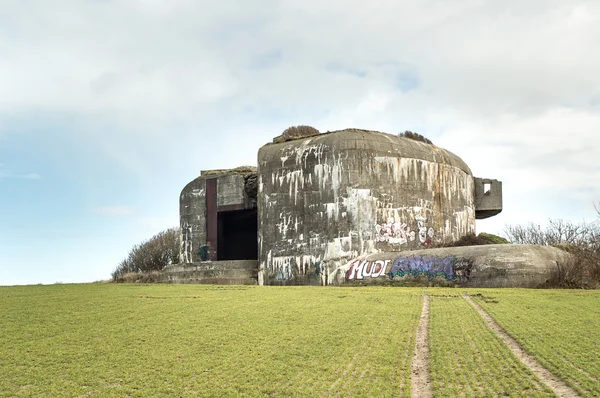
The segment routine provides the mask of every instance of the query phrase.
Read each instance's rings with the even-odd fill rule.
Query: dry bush
[[[315,135],[320,134],[319,130],[311,126],[305,125],[300,125],[298,126],[291,126],[284,130],[282,134],[286,136],[298,137]]]
[[[116,282],[127,283],[134,283],[139,279],[141,278],[142,273],[136,272],[128,272],[123,274],[116,277],[116,278],[113,276]]]
[[[519,244],[530,244],[550,246],[556,247],[570,254],[556,263],[550,278],[547,282],[547,287],[572,288],[592,288],[600,286],[600,221],[589,223],[575,223],[563,220],[550,220],[546,227],[531,223],[525,226],[517,225],[508,225],[504,231],[511,242]]]
[[[398,134],[399,137],[403,137],[411,139],[417,141],[424,142],[429,144],[433,144],[432,141],[431,141],[422,135],[408,130],[403,133]]]
[[[157,234],[150,239],[140,244],[133,246],[126,259],[122,261],[112,273],[112,281],[119,281],[129,274],[149,273],[153,271],[159,271],[168,265],[175,264],[180,262],[179,255],[180,250],[181,234],[179,228],[171,228]],[[127,278],[134,278],[130,274]]]
[[[551,272],[551,276],[547,282],[545,287],[554,288],[600,288],[600,253],[576,247],[571,247],[567,249],[570,255],[562,260],[556,262]]]
[[[550,219],[548,224],[545,228],[538,224],[531,223],[527,225],[508,225],[505,229],[505,233],[511,242],[519,244],[529,244],[553,246],[562,245],[570,245],[600,249],[600,222],[586,223],[575,223],[568,221],[557,219]]]
[[[129,272],[116,277],[115,282],[122,283],[155,283],[160,282],[162,277],[162,273],[158,271],[153,271],[149,272]]]
[[[281,135],[273,139],[273,143],[279,143],[293,140],[306,137],[314,136],[320,134],[319,130],[311,126],[303,125],[293,126],[286,128]]]

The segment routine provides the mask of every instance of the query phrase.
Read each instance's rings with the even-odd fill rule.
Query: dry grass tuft
[[[433,145],[432,141],[423,136],[423,135],[408,130],[403,133],[398,134],[399,137],[402,137],[422,142]]]
[[[126,273],[116,277],[114,281],[118,283],[157,283],[161,281],[162,277],[162,272],[156,271],[152,271],[150,272],[132,272]]]
[[[292,126],[283,131],[281,135],[274,138],[272,143],[280,143],[298,139],[317,135],[321,134],[319,130],[311,126],[303,125],[297,126]]]

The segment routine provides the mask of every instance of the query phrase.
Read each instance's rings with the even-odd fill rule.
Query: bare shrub
[[[429,144],[433,144],[432,141],[431,141],[422,135],[408,130],[403,133],[398,134],[399,137],[403,137],[411,139],[417,141],[424,142]]]
[[[572,222],[559,219],[550,219],[548,224],[545,228],[538,224],[531,223],[527,225],[510,225],[506,226],[505,233],[511,242],[519,244],[529,244],[555,246],[556,245],[581,245],[586,246],[590,244],[598,244],[592,239],[600,235],[600,229],[598,223],[583,223],[577,224]]]
[[[138,281],[139,277],[135,277],[134,274],[145,273],[150,273],[153,271],[159,271],[168,265],[172,264],[179,263],[179,252],[181,237],[180,228],[171,228],[157,234],[148,240],[139,244],[133,246],[126,259],[123,260],[112,273],[112,280],[125,282],[134,277],[134,282]]]
[[[286,128],[281,135],[274,138],[272,143],[279,143],[293,140],[306,137],[314,136],[320,134],[319,130],[311,126],[303,125],[293,126]]]
[[[551,272],[551,276],[546,283],[546,287],[555,288],[596,288],[600,287],[600,255],[596,252],[587,249],[583,249],[576,247],[561,247],[571,254],[569,256],[556,262]]]
[[[547,226],[543,227],[538,224],[518,225],[508,225],[505,229],[505,233],[511,242],[519,244],[529,244],[553,246],[565,251],[570,254],[556,263],[551,276],[547,283],[547,287],[574,288],[591,288],[600,286],[600,221],[589,223],[574,223],[570,221],[551,219]]]
[[[300,125],[298,126],[293,126],[289,127],[283,131],[283,135],[296,136],[315,135],[320,133],[319,130],[311,126],[305,125]]]

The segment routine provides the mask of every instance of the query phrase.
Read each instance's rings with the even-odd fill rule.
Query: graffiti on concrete
[[[425,276],[430,280],[436,277],[441,276],[449,280],[454,279],[454,271],[452,265],[455,257],[415,256],[409,257],[399,257],[395,259],[393,264],[389,273],[389,278],[392,279],[396,276],[402,277],[409,274],[416,278],[423,274]]]
[[[412,230],[406,223],[397,222],[392,219],[385,223],[375,225],[376,233],[376,242],[385,242],[393,244],[406,244],[414,241],[418,238],[419,242],[424,246],[429,247],[435,234],[435,230],[431,227],[428,228],[425,224],[423,220],[418,220],[416,230]]]
[[[415,231],[411,231],[410,227],[407,224],[393,221],[388,221],[387,223],[381,224],[376,224],[376,242],[386,242],[394,244],[405,244],[410,241],[414,241],[416,237]]]
[[[198,252],[198,256],[199,256],[201,261],[208,261],[210,256],[210,246],[208,245],[202,245],[201,247],[200,245]]]
[[[428,228],[424,225],[424,220],[419,220],[418,222],[419,238],[420,243],[425,246],[428,247],[430,246],[435,233],[434,229],[430,227]]]
[[[314,269],[314,273],[313,274],[309,276],[309,278],[320,283],[320,284],[325,285],[327,284],[327,271],[324,266],[321,262],[317,262],[313,264]]]
[[[321,277],[324,271],[324,269],[320,262],[318,262],[313,265],[313,266],[315,270],[314,274],[317,278]]]
[[[293,278],[292,268],[291,261],[290,263],[289,261],[284,263],[276,264],[276,268],[275,279],[278,281],[285,281],[289,280]]]
[[[454,279],[461,282],[466,282],[470,279],[471,275],[472,268],[472,264],[470,261],[458,260],[453,263]]]
[[[459,260],[452,256],[445,257],[429,256],[402,256],[392,260],[379,260],[375,261],[357,260],[352,263],[346,275],[346,280],[361,280],[367,278],[387,277],[392,281],[396,276],[401,278],[407,275],[412,275],[415,279],[420,276],[424,276],[431,280],[437,277],[442,277],[448,280],[455,280],[461,282],[466,282],[471,278],[472,262],[464,260]]]
[[[367,277],[375,278],[380,276],[385,275],[386,271],[391,260],[379,260],[371,262],[364,260],[358,260],[351,264],[350,269],[347,274],[347,279],[350,280],[356,279],[359,280],[363,279]]]

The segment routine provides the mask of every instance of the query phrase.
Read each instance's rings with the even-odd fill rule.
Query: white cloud
[[[355,96],[364,96],[368,87],[382,85],[391,88],[398,82],[393,73],[406,73],[407,69],[417,74],[421,90],[430,105],[493,113],[503,109],[524,112],[565,101],[582,106],[597,95],[600,84],[594,76],[600,65],[594,40],[600,32],[597,1],[542,1],[520,2],[466,1],[459,5],[436,1],[381,1],[367,5],[360,1],[243,2],[232,9],[217,1],[183,1],[63,2],[50,8],[45,1],[32,8],[16,1],[4,11],[14,16],[4,33],[6,63],[0,68],[0,74],[7,78],[0,95],[3,109],[36,106],[113,112],[182,111],[192,112],[206,103],[228,100],[245,105],[260,100],[265,106],[313,104],[336,109]],[[278,62],[266,68],[250,67],[274,52],[281,54]]]
[[[309,1],[248,1],[235,4],[213,0],[145,0],[80,2],[73,0],[52,4],[40,0],[31,4],[13,0],[0,9],[2,59],[0,71],[0,117],[40,110],[79,116],[79,130],[63,140],[77,140],[150,180],[158,169],[175,170],[233,166],[255,158],[255,150],[290,124],[311,124],[323,131],[355,126],[393,132],[416,130],[464,158],[476,175],[503,179],[507,205],[519,204],[518,209],[507,207],[498,220],[508,220],[572,214],[558,208],[567,201],[578,207],[599,196],[597,156],[600,151],[600,81],[597,77],[600,61],[600,3],[594,0],[548,0],[516,1],[471,0],[460,2],[379,0],[368,4],[357,0]],[[125,215],[117,205],[111,212]]]

